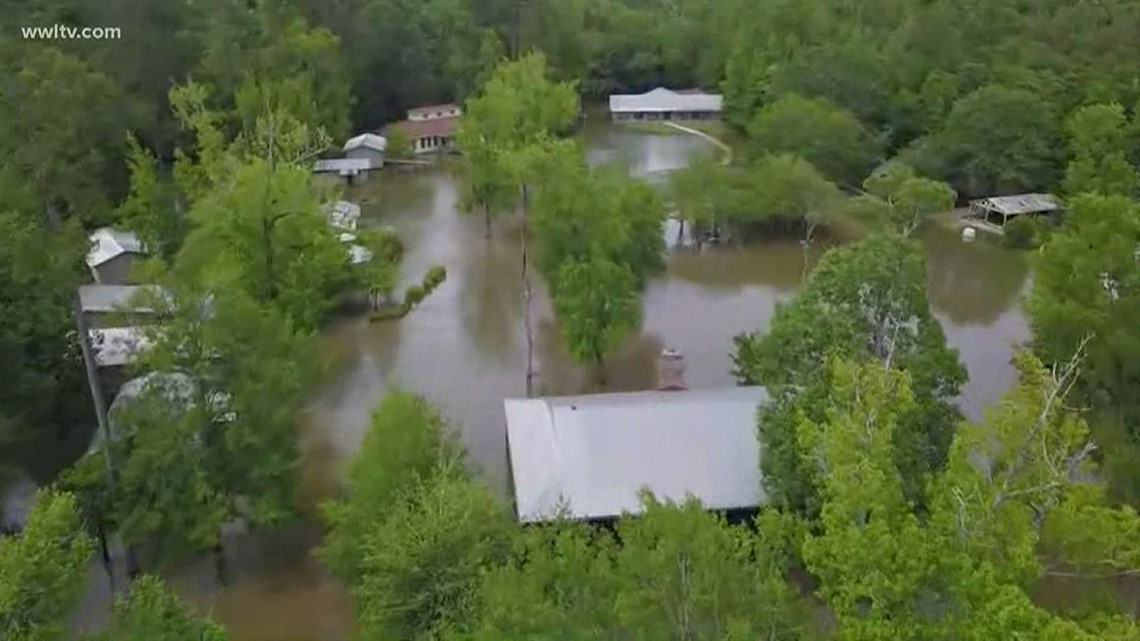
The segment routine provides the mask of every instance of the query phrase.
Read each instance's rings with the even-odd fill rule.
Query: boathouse
[[[1031,193],[1026,194],[985,198],[971,201],[968,210],[968,217],[980,220],[1003,228],[1009,221],[1018,216],[1025,215],[1036,216],[1046,214],[1054,214],[1062,210],[1063,206],[1057,198],[1051,194]]]
[[[723,99],[721,95],[709,94],[699,90],[674,91],[663,87],[659,87],[642,94],[619,94],[609,96],[609,106],[612,118],[615,122],[655,120],[705,120],[719,118],[723,108]]]
[[[369,169],[381,169],[384,165],[387,146],[387,140],[381,135],[370,133],[364,133],[349,139],[343,146],[344,155],[348,159],[367,159],[370,163]]]
[[[606,521],[641,510],[639,492],[645,488],[662,500],[682,500],[692,495],[710,509],[731,512],[755,510],[763,501],[755,418],[758,407],[769,399],[762,387],[741,387],[711,390],[652,391],[567,397],[505,400],[508,455],[516,516],[523,523],[543,522],[562,516],[578,520]]]
[[[413,153],[418,154],[455,151],[456,145],[456,136],[459,120],[462,115],[462,110],[456,103],[415,108],[408,111],[406,120],[391,125],[388,127],[400,129],[410,141]]]

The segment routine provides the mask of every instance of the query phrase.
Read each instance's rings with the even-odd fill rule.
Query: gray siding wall
[[[122,285],[129,284],[130,270],[135,257],[131,254],[121,254],[115,258],[100,265],[94,269],[96,281],[101,284],[116,285]]]
[[[383,166],[384,158],[384,153],[368,148],[360,147],[346,152],[345,157],[355,159],[370,159],[374,168],[379,168]]]

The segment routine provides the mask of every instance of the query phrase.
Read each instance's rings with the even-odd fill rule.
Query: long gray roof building
[[[752,509],[763,503],[755,418],[758,407],[769,399],[762,387],[743,387],[712,390],[621,393],[571,397],[505,400],[508,448],[516,513],[521,522],[541,522],[562,516],[585,520],[606,519],[640,511],[639,491],[646,488],[660,499],[682,500],[691,494],[712,510]]]

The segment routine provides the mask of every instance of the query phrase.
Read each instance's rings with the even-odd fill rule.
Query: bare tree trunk
[[[524,289],[524,322],[526,334],[527,348],[526,394],[529,399],[533,394],[534,364],[533,352],[534,348],[534,341],[531,314],[532,290],[529,278],[528,253],[528,235],[529,223],[527,199],[527,185],[523,183],[521,189],[521,193],[523,220],[521,235],[522,261],[522,277]]]
[[[213,548],[214,560],[216,575],[220,585],[227,585],[228,581],[225,558],[224,553],[224,549],[221,540],[221,533],[219,533],[219,542]]]
[[[803,262],[801,276],[801,283],[806,281],[809,269],[810,251],[813,235],[817,224],[809,219],[805,219],[805,235],[803,241],[801,242],[803,254]]]
[[[679,221],[680,223],[676,242],[677,246],[682,246],[684,238],[685,222],[685,218],[680,218]]]

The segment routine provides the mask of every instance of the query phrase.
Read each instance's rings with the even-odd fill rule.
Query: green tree
[[[619,580],[613,566],[617,543],[608,532],[596,530],[585,524],[561,521],[525,529],[519,534],[509,561],[486,572],[480,591],[480,616],[473,637],[479,641],[522,638],[551,638],[584,639],[595,638],[604,631],[615,629],[616,615],[614,604]]]
[[[485,488],[455,470],[441,469],[427,480],[411,482],[386,514],[364,534],[362,542],[365,553],[358,561],[360,578],[352,590],[362,636],[371,639],[442,639],[455,630],[469,627],[476,616],[480,582],[486,569],[502,563],[509,554],[512,523],[507,509]]]
[[[33,195],[38,212],[50,222],[73,216],[86,223],[107,222],[108,205],[124,193],[126,177],[122,163],[124,138],[131,119],[130,110],[125,108],[120,90],[112,80],[78,59],[51,47],[2,43],[0,47],[0,82],[5,87],[0,93],[0,151],[6,166]]]
[[[166,589],[161,580],[152,576],[142,576],[132,582],[129,595],[120,598],[116,601],[109,624],[103,632],[90,637],[91,641],[225,641],[227,635],[221,626],[208,619],[199,618],[190,606]]]
[[[874,235],[859,243],[827,252],[794,300],[779,306],[767,333],[737,336],[733,359],[737,379],[744,384],[764,384],[775,397],[771,405],[760,410],[758,420],[765,491],[773,503],[812,515],[818,506],[817,482],[795,446],[795,430],[800,421],[828,412],[827,360],[831,355],[861,361],[871,360],[906,371],[912,378],[917,405],[906,417],[906,428],[896,435],[897,464],[910,500],[921,501],[927,478],[943,466],[958,414],[950,403],[966,376],[953,350],[947,348],[940,325],[932,315],[924,294],[925,268],[920,249],[914,242],[892,235]]]
[[[1140,354],[1140,337],[1132,320],[1139,306],[1140,264],[1136,259],[1140,245],[1140,212],[1134,202],[1119,196],[1083,195],[1072,200],[1063,225],[1042,249],[1036,265],[1035,285],[1028,304],[1035,352],[1045,363],[1064,363],[1087,341],[1088,359],[1081,371],[1077,389],[1079,402],[1090,405],[1095,412],[1091,420],[1098,439],[1105,444],[1106,468],[1122,497],[1133,499],[1140,495],[1140,484],[1131,462],[1138,453],[1140,408],[1137,404],[1136,368]]]
[[[763,157],[750,168],[747,175],[750,212],[752,216],[768,221],[791,221],[802,224],[803,235],[801,242],[804,254],[802,278],[806,278],[809,267],[809,256],[815,233],[820,225],[825,223],[836,211],[840,197],[838,189],[822,175],[811,163],[793,154],[777,154]]]
[[[622,544],[616,555],[615,570],[618,577],[618,593],[614,602],[620,629],[631,631],[636,638],[673,639],[744,639],[760,637],[776,640],[800,638],[801,622],[790,590],[772,553],[745,529],[728,526],[722,517],[709,513],[694,499],[679,505],[661,503],[648,496],[642,498],[646,509],[640,517],[622,520],[617,529]]]
[[[955,103],[942,128],[933,135],[914,160],[925,173],[942,177],[960,193],[970,197],[1047,189],[1059,176],[1060,125],[1055,107],[1039,95],[1029,90],[998,85],[988,85],[965,96]]]
[[[467,117],[461,122],[457,136],[458,146],[464,150],[465,161],[462,171],[463,182],[465,189],[459,205],[465,212],[482,212],[485,228],[485,237],[489,239],[492,233],[492,218],[505,213],[518,201],[518,187],[500,150],[496,149],[481,133],[479,122]]]
[[[279,313],[236,293],[218,292],[210,294],[168,287],[169,294],[146,302],[160,310],[164,324],[148,328],[149,349],[138,356],[137,371],[150,372],[130,398],[119,402],[113,417],[113,441],[99,445],[112,451],[117,473],[114,487],[104,488],[90,473],[85,504],[104,507],[107,526],[119,532],[126,545],[144,544],[155,560],[166,561],[193,550],[218,548],[222,523],[236,519],[255,527],[280,523],[293,513],[299,455],[295,434],[305,387],[313,379],[316,360],[311,336],[299,332]]]
[[[391,229],[383,228],[366,230],[358,234],[364,246],[372,253],[372,259],[360,266],[360,278],[370,295],[373,309],[377,309],[381,298],[389,299],[398,283],[400,276],[400,267],[404,253],[404,247],[398,235]]]
[[[253,12],[239,3],[224,1],[215,4],[204,18],[201,34],[203,50],[195,75],[213,90],[211,105],[226,113],[230,133],[244,132],[248,137],[255,128],[258,118],[266,111],[283,111],[314,131],[321,130],[337,140],[347,132],[352,101],[349,78],[339,39],[326,29],[312,27],[287,8],[269,3],[260,4]]]
[[[149,151],[143,148],[134,136],[128,136],[128,164],[130,171],[130,190],[126,199],[120,204],[117,217],[122,226],[137,233],[150,252],[167,261],[171,260],[176,254],[186,233],[187,221],[178,211],[177,197],[173,184],[165,177],[160,175],[157,161]]]
[[[398,159],[405,159],[413,156],[413,142],[405,129],[398,126],[393,126],[385,129],[385,135],[387,142],[386,153],[388,157]]]
[[[862,212],[872,212],[871,217],[880,219],[889,227],[898,231],[904,236],[909,236],[919,229],[929,216],[948,211],[953,208],[956,196],[955,192],[944,183],[917,176],[911,167],[899,161],[892,161],[883,165],[869,176],[862,185],[866,193],[856,199],[871,199]]]
[[[457,446],[451,439],[449,428],[439,413],[426,399],[407,392],[398,391],[387,394],[374,411],[362,444],[349,469],[345,497],[324,506],[324,515],[331,528],[322,543],[321,557],[341,579],[351,583],[360,578],[359,559],[363,557],[366,538],[397,502],[407,486],[430,479],[443,464],[454,461],[459,453]]]
[[[82,257],[86,240],[76,224],[69,223],[51,232],[39,223],[40,207],[33,207],[31,215],[7,209],[29,205],[17,202],[22,191],[16,185],[7,183],[0,175],[0,266],[0,373],[9,383],[0,389],[0,478],[12,471],[29,447],[42,447],[89,416],[89,407],[83,377],[83,366],[74,336],[75,326],[72,314],[72,303],[76,288],[83,279]]]
[[[7,641],[51,641],[66,637],[66,618],[79,601],[86,581],[88,564],[93,550],[93,543],[84,533],[76,507],[76,501],[71,495],[42,490],[36,497],[36,502],[23,533],[14,537],[0,537],[0,632]]]
[[[532,392],[534,371],[533,347],[534,341],[530,318],[532,291],[529,279],[529,256],[527,242],[529,227],[527,186],[534,178],[534,172],[553,136],[568,132],[578,112],[578,99],[573,84],[549,81],[545,58],[540,54],[534,53],[499,65],[477,95],[468,100],[464,119],[467,127],[465,137],[487,147],[485,152],[477,152],[473,160],[484,164],[472,173],[482,176],[474,184],[497,184],[500,176],[510,176],[511,183],[519,186],[523,219],[522,236],[522,269],[524,289],[528,363],[526,377],[528,395]]]
[[[874,165],[879,154],[878,145],[852,114],[824,100],[807,98],[791,93],[762,108],[752,120],[748,129],[748,136],[753,155],[758,158],[766,154],[788,153],[798,155],[815,167],[832,181],[848,184],[857,184]]]
[[[1138,180],[1135,169],[1128,160],[1128,123],[1122,107],[1117,104],[1083,106],[1069,116],[1067,126],[1070,142],[1071,159],[1067,167],[1062,187],[1066,193],[1073,194],[1092,192],[1108,195],[1128,196],[1134,193]]]
[[[572,356],[597,368],[599,377],[604,380],[602,367],[605,356],[623,344],[630,334],[638,328],[641,315],[639,293],[636,279],[628,267],[599,257],[580,262],[570,261],[561,266],[553,289],[554,307],[562,334]]]

